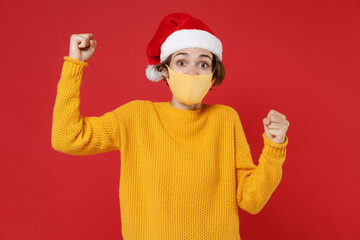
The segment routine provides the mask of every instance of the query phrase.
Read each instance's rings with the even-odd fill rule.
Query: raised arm
[[[286,146],[288,143],[287,135],[284,142],[280,144],[272,141],[266,137],[265,132],[262,136],[264,141],[264,147],[260,156],[258,166],[254,165],[249,145],[248,145],[242,125],[239,117],[237,115],[235,122],[235,142],[237,190],[237,203],[240,208],[252,214],[257,214],[266,204],[280,182],[282,177],[282,167],[286,154]]]
[[[71,41],[70,54],[64,57],[64,61],[60,79],[57,88],[57,93],[53,113],[53,119],[51,137],[52,147],[57,151],[73,155],[87,155],[112,151],[119,150],[120,138],[117,119],[114,111],[108,112],[99,117],[85,117],[81,116],[79,108],[80,102],[80,89],[84,68],[88,66],[86,60],[90,57],[89,52],[85,54],[75,53],[71,51],[71,47],[78,46],[87,50],[84,51],[89,51],[89,46],[92,35],[87,38],[77,35],[72,35]]]

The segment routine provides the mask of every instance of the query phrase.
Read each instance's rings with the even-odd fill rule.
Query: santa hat
[[[173,53],[184,48],[203,48],[213,53],[222,61],[222,43],[205,23],[198,19],[186,13],[173,13],[164,17],[151,41],[150,41],[146,47],[146,54],[150,64],[146,67],[146,75],[149,80],[157,82],[164,78],[161,73],[154,68],[155,65],[163,61]]]

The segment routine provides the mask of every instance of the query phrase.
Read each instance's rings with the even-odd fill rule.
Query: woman
[[[84,68],[88,65],[87,61],[94,52],[97,43],[92,34],[75,34],[71,36],[69,56],[65,56],[53,114],[52,145],[55,150],[72,155],[89,155],[117,150],[121,151],[121,170],[119,192],[123,238],[127,240],[152,239],[240,239],[239,230],[238,207],[252,214],[257,214],[264,206],[280,182],[282,174],[282,165],[285,159],[288,140],[286,134],[289,124],[284,115],[272,109],[264,119],[264,147],[257,167],[253,163],[251,153],[238,115],[235,109],[226,105],[202,103],[202,99],[211,88],[220,84],[225,74],[222,62],[222,44],[206,24],[186,13],[175,13],[166,15],[146,49],[149,64],[146,70],[147,79],[157,82],[164,79],[173,94],[170,102],[154,102],[147,100],[137,100],[131,101],[99,117],[82,117],[79,111],[81,78]]]

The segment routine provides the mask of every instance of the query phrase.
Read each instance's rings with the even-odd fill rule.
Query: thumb
[[[97,43],[97,41],[93,39],[91,39],[90,42],[90,46],[95,47],[96,47]]]
[[[263,119],[264,127],[265,135],[266,135],[268,139],[272,139],[274,137],[269,133],[269,129],[268,127],[270,124],[271,123],[269,119],[267,117]]]
[[[270,121],[267,117],[263,119],[263,122],[265,126],[268,126],[270,123]]]

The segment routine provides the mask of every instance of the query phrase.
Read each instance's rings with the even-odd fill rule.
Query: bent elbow
[[[58,137],[57,136],[57,135],[52,134],[51,137],[51,145],[54,150],[58,152],[69,154],[70,154],[69,148],[67,144],[65,144],[64,140]]]
[[[251,206],[239,206],[240,208],[249,213],[253,215],[256,215],[257,214],[262,210],[263,206],[256,205],[258,206],[253,205]]]
[[[52,132],[51,137],[51,145],[54,150],[59,151],[60,148],[59,147],[60,145],[58,140],[54,135]]]
[[[255,215],[259,213],[263,208],[265,205],[267,201],[265,199],[257,197],[258,198],[256,198],[252,197],[254,198],[243,199],[239,201],[238,202],[238,206],[245,211],[253,215]]]
[[[247,212],[253,215],[257,215],[261,210],[263,208],[250,208],[252,209],[248,209]]]
[[[52,137],[51,140],[51,145],[54,150],[59,152],[64,153],[65,151],[63,150],[59,141]]]

